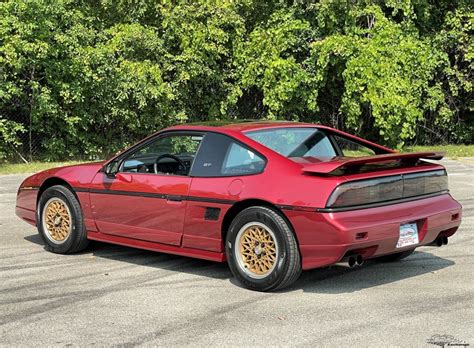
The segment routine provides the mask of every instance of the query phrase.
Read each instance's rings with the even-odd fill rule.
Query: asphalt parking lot
[[[251,346],[432,346],[426,341],[435,335],[447,335],[474,346],[474,234],[474,158],[460,161],[444,160],[450,175],[451,193],[464,205],[463,225],[445,248],[423,247],[406,260],[390,264],[367,263],[360,269],[351,269],[343,265],[305,272],[293,287],[278,293],[257,293],[238,287],[226,265],[94,242],[86,252],[67,256],[45,252],[35,228],[19,220],[14,213],[16,190],[25,175],[0,176],[0,345],[33,346],[58,345],[136,346],[140,345]]]

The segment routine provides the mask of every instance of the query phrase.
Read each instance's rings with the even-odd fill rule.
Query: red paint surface
[[[186,210],[186,201],[176,201],[138,196],[118,195],[90,192],[90,198],[92,217],[95,221],[99,231],[103,233],[136,239],[145,240],[174,245],[180,245],[183,231],[184,218]],[[135,173],[120,174],[115,178],[108,178],[104,173],[97,173],[90,186],[91,189],[114,190],[129,192],[156,193],[187,196],[191,180],[189,177]],[[127,177],[124,181],[122,175]]]
[[[370,257],[396,252],[395,248],[401,223],[417,221],[420,233],[420,245],[431,243],[440,233],[454,233],[461,221],[461,206],[448,194],[389,206],[335,213],[318,213],[315,208],[324,208],[329,196],[336,186],[347,181],[419,171],[442,169],[441,165],[431,164],[415,167],[394,168],[381,171],[355,174],[348,176],[321,176],[304,173],[302,169],[323,164],[325,168],[340,166],[341,158],[330,160],[315,159],[295,162],[286,158],[245,136],[245,132],[258,128],[316,126],[311,124],[277,123],[254,123],[220,127],[186,126],[173,127],[163,131],[184,130],[194,130],[219,132],[235,138],[253,148],[267,158],[267,165],[262,173],[248,176],[213,178],[205,178],[137,173],[128,173],[109,178],[100,171],[105,162],[57,168],[45,171],[29,177],[22,183],[18,194],[16,214],[28,222],[34,224],[38,192],[51,182],[65,183],[74,189],[82,207],[89,238],[123,245],[218,261],[225,261],[223,238],[223,220],[232,205],[251,200],[257,200],[281,210],[292,226],[299,244],[304,270],[324,266],[340,261],[347,252],[356,250]],[[387,153],[395,152],[384,147],[324,126],[316,127],[374,146]],[[127,195],[128,192],[180,196],[185,199],[177,201],[160,198]],[[204,219],[206,208],[220,208],[217,220]],[[122,195],[93,192],[96,190],[110,190],[121,191]],[[209,201],[214,199],[232,201],[231,203]],[[363,233],[364,239],[355,238],[358,233]]]
[[[420,245],[425,245],[433,242],[440,233],[460,225],[460,216],[457,220],[451,221],[451,216],[457,213],[461,214],[461,205],[448,194],[389,206],[334,213],[315,213],[295,211],[284,211],[286,215],[292,223],[299,239],[300,250],[303,261],[303,269],[309,269],[328,265],[338,262],[348,251],[361,249],[369,247],[375,247],[372,257],[391,253],[397,250],[403,251],[411,247],[396,249],[400,225],[409,222],[418,222]],[[361,240],[356,238],[357,234],[363,232],[367,233],[367,237]]]

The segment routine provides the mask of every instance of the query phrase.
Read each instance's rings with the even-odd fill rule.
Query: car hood
[[[24,180],[20,187],[39,187],[47,180],[52,178],[61,179],[67,182],[71,187],[84,187],[88,185],[103,166],[106,161],[101,161],[99,162],[95,162],[72,165],[48,169],[32,175]]]

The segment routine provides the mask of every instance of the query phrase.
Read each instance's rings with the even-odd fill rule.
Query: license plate
[[[396,248],[400,248],[405,247],[411,245],[418,244],[419,242],[417,224],[415,223],[406,223],[408,224],[404,224],[400,225],[399,237]]]

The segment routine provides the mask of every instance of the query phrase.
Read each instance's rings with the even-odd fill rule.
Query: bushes
[[[180,122],[245,118],[287,119],[325,123],[350,131],[391,146],[446,142],[470,143],[474,142],[474,120],[472,114],[472,34],[473,12],[469,1],[433,2],[428,0],[412,1],[330,1],[300,2],[239,0],[235,1],[180,1],[172,2],[110,0],[74,2],[70,0],[8,0],[0,4],[0,158],[18,159],[18,152],[27,157],[55,160],[106,156],[160,128]]]

